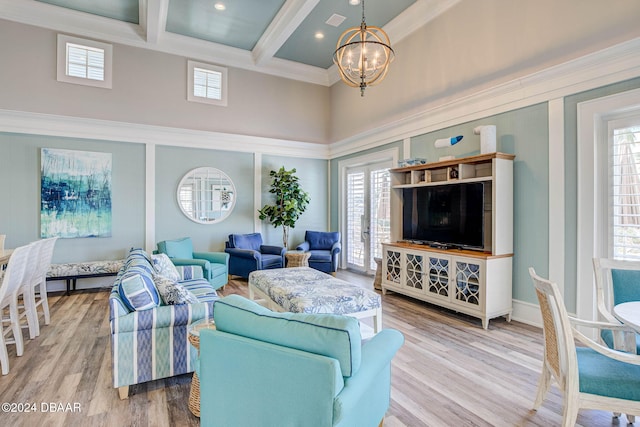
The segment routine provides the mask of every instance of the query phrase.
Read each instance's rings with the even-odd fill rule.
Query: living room
[[[189,235],[199,250],[222,251],[229,233],[261,232],[266,243],[280,242],[281,231],[258,219],[256,211],[268,201],[269,171],[294,167],[312,201],[289,237],[292,246],[303,240],[305,230],[339,230],[342,226],[342,167],[379,155],[391,162],[414,157],[436,161],[444,155],[463,157],[480,153],[480,140],[472,129],[489,124],[497,126],[497,151],[515,155],[513,202],[513,321],[540,326],[539,306],[527,269],[532,266],[543,276],[557,280],[563,288],[568,312],[590,318],[592,279],[590,259],[598,254],[592,231],[598,216],[583,217],[595,205],[593,164],[585,157],[585,117],[591,103],[609,96],[629,96],[626,106],[613,106],[613,111],[637,106],[640,83],[640,29],[636,23],[640,8],[636,1],[617,0],[613,5],[598,1],[528,1],[516,4],[504,1],[415,1],[426,22],[395,24],[409,32],[391,40],[396,56],[384,81],[366,90],[364,95],[327,74],[283,72],[242,57],[223,57],[224,49],[210,53],[207,41],[186,42],[149,20],[146,27],[73,10],[45,2],[0,0],[0,49],[4,66],[0,68],[0,177],[9,191],[0,203],[0,232],[7,234],[6,247],[15,247],[40,238],[40,155],[42,147],[112,153],[113,215],[111,238],[59,239],[54,256],[54,263],[122,259],[131,246],[154,250],[157,242]],[[232,215],[219,224],[202,225],[185,218],[176,202],[177,185],[186,172],[200,166],[210,166],[225,172],[234,183],[237,199]],[[60,33],[113,45],[113,82],[111,90],[59,82],[56,77],[56,44]],[[228,70],[228,106],[214,106],[186,101],[188,60],[223,66]],[[434,140],[464,134],[462,142],[446,149],[435,149]],[[312,2],[286,1],[289,8],[311,7]],[[101,287],[109,280],[87,281],[87,287]]]

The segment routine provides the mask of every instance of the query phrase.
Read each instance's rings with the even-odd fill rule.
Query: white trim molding
[[[229,151],[232,146],[232,151],[253,153],[257,152],[278,155],[316,159],[328,159],[328,146],[323,144],[253,136],[149,125],[36,113],[0,109],[0,132],[56,136],[160,145],[178,146]]]
[[[548,151],[549,213],[548,217],[549,223],[549,245],[548,249],[549,279],[557,283],[561,293],[564,298],[565,232],[565,158],[564,151],[565,147],[564,136],[564,98],[557,98],[549,101],[548,106],[549,134]]]
[[[620,44],[514,80],[488,89],[476,91],[469,90],[467,95],[445,104],[438,100],[422,105],[419,112],[401,119],[341,140],[333,142],[330,146],[330,157],[336,158],[407,138],[438,130],[470,121],[544,102],[640,76],[640,37]]]

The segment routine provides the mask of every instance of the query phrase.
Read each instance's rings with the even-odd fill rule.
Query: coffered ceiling
[[[332,57],[339,36],[345,29],[361,24],[362,4],[352,5],[353,0],[0,0],[0,18],[43,27],[66,33],[114,43],[119,43],[176,54],[214,64],[237,67],[328,86],[339,79]],[[367,0],[365,6],[366,24],[383,27],[390,37],[393,45],[461,0]],[[331,19],[341,22],[336,26],[326,23]]]

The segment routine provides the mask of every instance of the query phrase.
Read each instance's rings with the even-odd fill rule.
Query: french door
[[[390,173],[391,161],[346,168],[346,232],[345,247],[347,268],[353,270],[369,274],[375,272],[377,266],[373,258],[382,257],[382,242],[389,242],[391,237],[390,204]]]

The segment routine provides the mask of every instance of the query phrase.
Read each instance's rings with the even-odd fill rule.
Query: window
[[[221,106],[227,106],[227,68],[192,61],[188,61],[188,93],[187,100],[194,102],[198,102]]]
[[[62,82],[106,88],[112,88],[112,46],[108,44],[62,35],[58,35],[57,70],[57,80]]]
[[[611,142],[609,146],[609,231],[610,253],[614,259],[627,260],[640,260],[640,120],[640,116],[622,120],[613,120],[609,122],[609,138]]]

